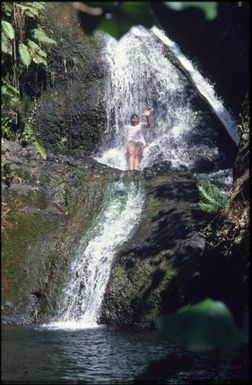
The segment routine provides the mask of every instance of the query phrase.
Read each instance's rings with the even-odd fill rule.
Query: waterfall
[[[106,94],[107,108],[107,119],[106,138],[96,158],[100,162],[123,170],[128,169],[126,155],[126,145],[123,141],[123,132],[125,124],[129,124],[130,117],[134,112],[140,116],[140,120],[145,121],[143,114],[145,108],[150,107],[152,111],[152,127],[145,130],[146,145],[140,169],[162,161],[169,161],[174,169],[184,166],[188,169],[192,168],[195,162],[203,153],[208,154],[214,162],[220,154],[214,130],[208,122],[205,114],[201,114],[193,105],[192,100],[193,96],[187,79],[166,56],[163,42],[167,44],[165,35],[154,26],[150,31],[139,26],[130,28],[132,29],[118,41],[111,37],[107,37],[107,43],[104,53],[107,59],[109,75]],[[191,72],[195,83],[204,95],[226,127],[233,139],[238,143],[238,132],[231,117],[214,94],[213,89],[192,66]],[[179,59],[183,56],[177,47],[175,51],[172,44],[168,45]],[[201,138],[201,146],[195,142],[194,137]]]
[[[215,94],[213,86],[207,82],[199,72],[199,71],[194,68],[190,60],[187,59],[182,53],[179,47],[165,35],[163,31],[154,26],[152,29],[153,33],[165,44],[170,48],[180,62],[190,75],[192,80],[202,95],[206,98],[218,117],[221,121],[232,139],[237,146],[239,144],[240,138],[239,132],[236,124],[234,120],[229,112]]]
[[[106,137],[95,157],[100,162],[122,170],[127,170],[126,145],[123,140],[124,125],[129,123],[130,116],[136,112],[144,122],[143,112],[148,106],[152,110],[152,127],[145,130],[146,144],[140,166],[141,169],[161,161],[169,161],[173,169],[182,167],[192,168],[195,162],[203,153],[215,160],[221,154],[216,141],[216,135],[205,115],[201,116],[200,112],[193,106],[193,98],[187,79],[165,55],[162,41],[167,44],[165,38],[157,28],[149,30],[139,26],[133,28],[118,41],[107,35],[104,52],[108,65],[107,87],[106,91],[107,113]],[[128,240],[140,220],[144,199],[144,192],[133,180],[122,178],[118,181],[112,182],[107,193],[107,200],[97,221],[81,240],[71,265],[59,308],[59,314],[53,322],[46,326],[58,328],[80,328],[97,327],[103,298],[109,278],[113,258],[119,247]],[[217,113],[222,116],[228,115],[211,92],[211,99],[217,106]],[[228,118],[225,122],[231,136],[235,139],[235,130]],[[199,83],[205,84],[203,80],[198,76]]]
[[[117,248],[121,245],[128,239],[135,227],[139,223],[144,200],[142,188],[129,180],[121,178],[119,181],[112,182],[107,192],[107,204],[105,204],[101,213],[93,227],[81,240],[68,274],[67,283],[62,295],[63,301],[60,306],[59,314],[56,321],[44,326],[52,328],[63,328],[67,329],[78,328],[97,327],[101,305],[104,294],[109,277],[112,261]]]

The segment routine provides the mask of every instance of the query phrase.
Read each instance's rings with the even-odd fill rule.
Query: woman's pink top
[[[127,138],[128,142],[136,142],[134,143],[140,142],[144,144],[146,143],[144,138],[142,129],[146,126],[145,125],[143,122],[140,122],[140,123],[134,126],[130,125],[126,125],[125,128],[125,135]]]

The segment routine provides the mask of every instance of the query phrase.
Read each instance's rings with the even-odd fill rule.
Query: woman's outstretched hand
[[[151,114],[150,110],[146,109],[146,111],[145,109],[143,114],[145,117],[149,117]]]

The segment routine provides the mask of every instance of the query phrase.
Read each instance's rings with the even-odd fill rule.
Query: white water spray
[[[52,328],[57,328],[72,329],[97,327],[101,305],[110,273],[111,266],[115,252],[120,245],[127,240],[140,220],[143,203],[144,202],[142,189],[132,182],[121,180],[111,184],[108,194],[108,203],[104,208],[95,225],[92,231],[84,237],[81,241],[70,269],[66,287],[63,293],[63,301],[57,321],[44,326]]]
[[[145,135],[147,143],[141,163],[141,169],[158,161],[169,160],[174,168],[184,165],[189,168],[194,162],[198,152],[202,151],[202,143],[200,150],[191,142],[192,133],[203,131],[203,136],[206,128],[197,113],[192,107],[187,84],[180,72],[164,55],[162,43],[157,41],[156,36],[168,45],[164,35],[155,27],[151,32],[142,27],[134,27],[118,42],[111,38],[107,39],[106,53],[110,73],[106,98],[108,103],[107,112],[107,136],[97,160],[110,166],[124,170],[128,169],[126,155],[126,150],[122,135],[125,123],[129,123],[129,118],[133,112],[141,114],[146,107],[152,107],[153,129],[146,129]],[[144,192],[132,182],[128,184],[121,180],[110,186],[110,200],[105,206],[92,231],[88,232],[81,241],[70,269],[66,287],[63,293],[63,300],[57,320],[45,327],[72,329],[92,327],[97,327],[103,298],[109,278],[113,258],[119,246],[128,239],[139,222],[144,201]],[[216,105],[215,109],[218,116],[228,117],[227,112],[216,98],[214,94],[208,91],[204,95],[212,106]],[[198,87],[203,84],[203,88],[208,89],[204,80],[199,74],[195,77],[197,72],[184,59],[183,63]],[[231,120],[224,118],[227,129],[234,140],[237,141],[236,132]],[[212,154],[218,154],[219,150],[212,140],[210,144]],[[176,47],[173,51],[180,61],[181,54]],[[172,49],[172,43],[168,46]]]
[[[152,29],[153,33],[166,45],[170,48],[182,65],[187,71],[190,75],[192,80],[202,95],[206,98],[218,117],[221,121],[232,139],[238,147],[240,139],[240,135],[236,124],[230,113],[226,109],[223,104],[218,98],[215,93],[213,86],[209,84],[207,80],[203,78],[199,71],[194,68],[191,61],[186,58],[181,51],[177,44],[172,41],[165,35],[163,31],[154,26]]]
[[[219,156],[219,148],[216,142],[214,128],[208,127],[207,116],[201,116],[191,103],[192,96],[186,79],[170,60],[165,56],[163,43],[167,44],[190,74],[194,83],[205,97],[225,126],[234,141],[238,143],[239,138],[238,131],[229,113],[215,95],[213,88],[181,53],[177,46],[166,37],[162,31],[154,26],[151,31],[140,26],[134,27],[118,41],[108,36],[105,52],[108,64],[109,74],[106,94],[107,106],[107,119],[106,140],[99,154],[96,159],[101,162],[120,169],[127,169],[126,152],[126,145],[123,141],[123,132],[125,124],[129,124],[130,116],[134,113],[140,114],[140,120],[146,121],[142,114],[145,108],[152,107],[152,129],[145,129],[146,145],[143,158],[140,165],[140,169],[161,161],[170,161],[173,168],[178,168],[182,165],[190,169],[198,157],[202,156],[202,150],[206,153],[212,153],[212,161]],[[199,150],[199,145],[194,143],[193,135],[202,137],[203,144]]]

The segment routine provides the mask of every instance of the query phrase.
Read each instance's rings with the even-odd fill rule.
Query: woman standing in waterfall
[[[146,118],[147,124],[140,122],[139,116],[137,114],[133,114],[130,120],[132,125],[125,125],[125,132],[123,136],[127,139],[127,150],[129,169],[134,170],[138,169],[141,159],[145,145],[145,141],[143,133],[143,128],[151,128],[150,115],[150,110],[146,109],[143,114]]]

